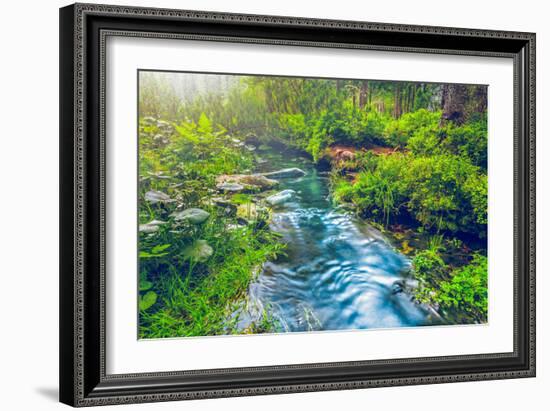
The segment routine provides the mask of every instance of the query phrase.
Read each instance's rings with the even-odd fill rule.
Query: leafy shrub
[[[447,136],[444,142],[444,146],[449,152],[469,158],[472,163],[486,170],[487,168],[487,154],[488,140],[487,121],[486,114],[476,121],[469,122],[459,127],[450,125],[447,130]]]
[[[377,111],[373,110],[365,113],[362,120],[360,133],[362,140],[366,142],[370,142],[380,144],[384,143],[384,131],[391,120],[391,116],[380,113]]]
[[[340,179],[342,180],[338,180],[333,188],[333,198],[336,203],[348,203],[353,201],[354,193],[355,192],[352,183],[346,180]]]
[[[400,208],[406,198],[405,187],[401,178],[403,157],[399,154],[394,156],[380,157],[374,169],[359,173],[354,187],[354,202],[360,209],[365,216],[381,217],[386,224],[388,224],[392,216],[396,216],[400,212]]]
[[[304,114],[300,113],[290,114],[292,113],[283,113],[278,116],[278,125],[281,131],[281,136],[284,140],[293,145],[303,149],[307,146],[307,142],[309,138],[310,130],[306,122],[306,118]]]
[[[315,115],[310,117],[308,124],[308,134],[310,138],[315,138],[320,141],[324,139],[339,142],[352,142],[358,140],[358,134],[361,128],[362,114],[360,110],[349,102],[344,102],[340,105],[335,106],[330,109],[325,109],[320,111]]]
[[[448,268],[443,260],[437,250],[431,249],[430,249],[417,252],[412,261],[415,277],[420,281],[421,285],[416,291],[416,298],[420,301],[426,303],[435,303],[434,297],[437,293],[433,290],[437,288],[439,283],[448,277]]]
[[[474,317],[479,322],[487,322],[488,300],[487,282],[488,280],[488,261],[486,256],[475,254],[470,264],[455,270],[451,273],[451,279],[441,283],[439,292],[437,294],[437,300],[443,309],[454,310],[467,313]]]
[[[362,165],[362,170],[356,178],[354,184],[341,185],[335,184],[336,197],[353,202],[364,216],[382,220],[387,224],[393,218],[405,211],[426,229],[440,230],[453,232],[484,233],[484,227],[487,222],[487,176],[466,159],[454,155],[416,156],[410,153],[397,153],[377,156],[370,153],[358,158]]]
[[[450,317],[459,322],[470,322],[472,318],[477,322],[487,322],[488,296],[487,288],[488,270],[487,257],[479,254],[474,254],[470,263],[454,270],[445,263],[437,251],[431,249],[418,252],[412,260],[414,275],[420,280],[421,285],[416,291],[416,297],[420,302],[436,305]]]
[[[334,142],[347,144],[362,145],[370,143],[380,144],[384,142],[383,134],[390,117],[376,111],[365,111],[346,101],[333,107],[329,110],[325,109],[307,116],[301,113],[283,113],[277,115],[281,138],[291,145],[305,150],[313,156],[316,162],[322,150]]]
[[[405,147],[410,138],[416,133],[436,132],[438,129],[441,116],[441,112],[439,111],[432,112],[425,109],[421,109],[414,112],[406,113],[399,118],[388,123],[384,131],[384,136],[387,143],[392,146],[397,147]]]
[[[435,278],[439,280],[446,278],[447,274],[447,267],[437,250],[431,249],[427,249],[417,253],[413,259],[413,264],[416,275],[424,280]]]
[[[467,180],[479,175],[478,169],[466,160],[458,156],[446,155],[437,155],[439,156],[413,158],[404,169],[403,178],[409,189],[410,197],[407,205],[410,212],[424,227],[442,230],[472,232],[475,219],[472,213],[473,208],[470,195],[465,186]]]
[[[412,136],[408,139],[406,147],[415,155],[424,156],[429,156],[443,153],[442,152],[441,143],[441,131],[431,129],[423,128],[414,132]]]
[[[475,223],[481,226],[487,225],[488,221],[487,219],[488,209],[488,178],[486,174],[479,173],[468,176],[464,184],[464,190],[468,197],[475,219]],[[481,233],[485,233],[484,229]]]
[[[306,151],[312,155],[314,161],[317,162],[319,159],[322,151],[325,146],[328,145],[326,139],[323,139],[321,135],[315,134],[310,138],[307,146]]]
[[[234,144],[230,136],[221,128],[217,131],[213,131],[213,127],[207,116],[202,113],[198,124],[193,122],[185,121],[175,125],[176,132],[172,139],[172,144],[169,148],[167,156],[163,156],[163,160],[168,163],[175,154],[177,164],[174,168],[178,169],[185,175],[191,178],[203,178],[212,180],[214,176],[221,174],[228,174],[248,168],[252,165],[252,158],[251,154],[235,149]]]
[[[330,121],[335,119],[326,111],[316,118],[307,120],[303,114],[290,114],[286,113],[278,116],[278,123],[281,130],[281,137],[290,145],[304,150],[312,156],[315,162],[317,162],[323,150],[334,141],[333,133],[344,133],[337,130],[340,125]]]

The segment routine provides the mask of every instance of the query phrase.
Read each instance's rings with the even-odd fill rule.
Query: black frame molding
[[[535,377],[535,34],[529,33],[312,19],[84,4],[74,4],[60,9],[60,357],[60,401],[73,406],[84,406],[342,389],[528,377]],[[514,70],[514,352],[460,356],[273,366],[194,371],[193,370],[125,375],[107,375],[105,370],[105,112],[105,43],[108,36],[128,36],[304,46],[513,58]]]

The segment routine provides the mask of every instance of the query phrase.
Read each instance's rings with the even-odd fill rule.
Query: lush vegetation
[[[274,257],[282,248],[275,235],[265,225],[267,214],[258,213],[248,216],[246,224],[242,224],[238,206],[250,204],[246,196],[241,196],[226,204],[216,205],[212,201],[216,175],[239,172],[251,167],[253,159],[249,152],[240,150],[223,129],[215,130],[206,115],[201,115],[197,123],[188,121],[170,123],[146,117],[141,119],[140,126],[140,336],[145,338],[228,334],[235,331],[231,315],[243,300],[253,272],[266,260]],[[266,331],[270,325],[269,321],[260,321],[249,332]],[[193,214],[182,214],[182,210],[202,210]]]
[[[409,151],[403,153],[399,152],[388,156],[380,156],[368,153],[355,161],[359,171],[353,180],[335,177],[335,198],[339,201],[352,202],[363,216],[371,218],[380,218],[387,225],[392,221],[397,221],[401,218],[409,218],[426,229],[438,232],[445,231],[452,233],[469,233],[483,237],[485,233],[484,229],[487,223],[487,177],[482,170],[463,157],[445,153],[429,156],[425,155],[417,155]]]
[[[145,337],[165,337],[235,333],[233,312],[246,298],[246,288],[263,262],[282,252],[283,246],[268,228],[269,210],[253,190],[217,199],[217,176],[252,172],[257,160],[252,150],[246,150],[245,143],[271,144],[275,142],[300,150],[323,167],[330,167],[332,194],[335,202],[349,205],[361,216],[398,237],[400,228],[407,226],[424,239],[423,246],[403,251],[412,257],[413,273],[420,285],[414,292],[419,301],[433,305],[449,322],[484,322],[487,318],[487,268],[486,247],[487,223],[487,97],[485,86],[353,80],[335,80],[250,76],[182,75],[142,73],[140,79],[140,291],[140,336]],[[190,208],[199,208],[209,216],[198,224],[177,215]],[[275,327],[265,312],[261,320],[251,326],[250,331],[257,332]]]
[[[437,250],[429,249],[417,253],[413,259],[416,275],[422,282],[423,286],[419,289],[417,296],[420,301],[438,305],[448,319],[460,323],[469,323],[473,317],[478,322],[487,322],[488,297],[487,286],[488,272],[487,257],[476,253],[472,255],[471,263],[458,268],[453,268],[444,262]]]

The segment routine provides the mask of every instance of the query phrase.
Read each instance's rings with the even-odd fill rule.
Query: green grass
[[[153,338],[216,335],[236,333],[235,325],[236,317],[231,322],[231,316],[246,296],[246,292],[251,281],[266,260],[275,257],[282,247],[275,235],[266,229],[254,232],[254,228],[244,227],[211,242],[216,251],[208,264],[196,264],[190,263],[180,268],[174,265],[167,267],[168,275],[161,276],[155,284],[155,289],[160,296],[159,307],[156,311],[141,311],[140,338]],[[269,328],[263,323],[262,328]],[[182,273],[182,268],[188,270]]]

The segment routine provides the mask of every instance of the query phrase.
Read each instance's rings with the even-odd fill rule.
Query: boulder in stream
[[[241,182],[245,184],[252,185],[258,187],[262,190],[271,189],[279,184],[278,180],[270,179],[265,176],[257,174],[252,175],[246,175],[241,178]]]
[[[194,225],[201,224],[209,218],[210,214],[202,209],[196,208],[190,208],[182,211],[171,214],[172,218],[173,216],[176,221],[185,221],[189,223]]]
[[[282,204],[292,199],[296,193],[294,190],[288,189],[279,192],[273,195],[266,198],[266,201],[272,206],[274,206]]]
[[[234,184],[243,187],[238,191],[261,191],[271,189],[280,183],[276,180],[271,179],[259,174],[237,174],[233,175],[221,175],[216,178],[217,186],[218,189],[224,189],[221,187],[226,187],[230,184]],[[224,191],[233,191],[225,189]]]
[[[298,168],[294,167],[292,168],[288,168],[275,171],[271,172],[263,173],[260,175],[270,178],[293,178],[302,177],[306,175],[306,172]]]

